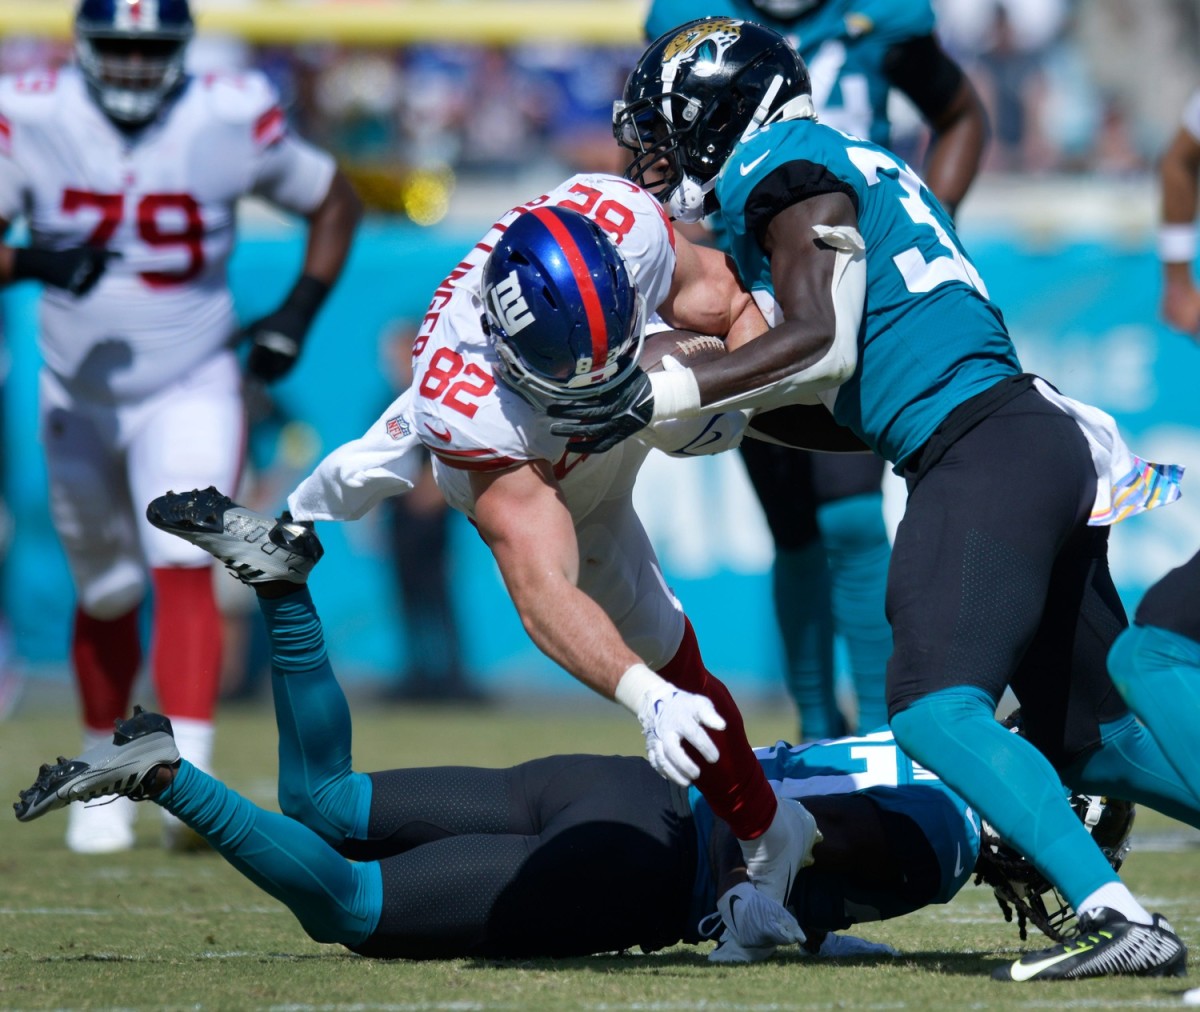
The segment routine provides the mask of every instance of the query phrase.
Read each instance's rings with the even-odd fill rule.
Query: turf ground
[[[833,962],[788,955],[759,966],[718,968],[706,964],[703,949],[680,947],[655,954],[514,963],[466,960],[413,963],[369,961],[309,940],[283,906],[256,890],[214,854],[167,855],[158,846],[158,811],[144,804],[138,823],[139,846],[130,853],[101,858],[72,856],[62,844],[63,812],[23,826],[10,817],[0,820],[0,1009],[203,1009],[348,1010],[642,1010],[646,1012],[811,1009],[1100,1009],[1177,1007],[1188,981],[1123,979],[1052,985],[1006,985],[988,980],[989,969],[1022,948],[1015,927],[1004,923],[988,889],[968,885],[952,904],[888,923],[862,926],[861,935],[901,949],[901,957]],[[511,707],[467,710],[387,707],[353,699],[356,769],[450,762],[497,766],[556,751],[637,752],[641,741],[631,720],[616,708],[590,703],[522,713]],[[1196,952],[1200,952],[1200,834],[1143,810],[1124,877],[1147,905],[1166,914]],[[39,762],[77,750],[73,700],[65,696],[58,707],[25,704],[0,729],[0,793],[9,800],[31,782]],[[264,806],[274,808],[275,737],[269,709],[258,705],[223,712],[215,759],[226,781]],[[749,713],[751,740],[767,742],[787,733],[779,710]]]

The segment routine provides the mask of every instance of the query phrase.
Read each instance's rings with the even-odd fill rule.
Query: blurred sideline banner
[[[1002,235],[975,235],[967,242],[996,302],[1002,307],[1027,369],[1042,374],[1069,396],[1098,405],[1117,417],[1133,450],[1145,458],[1191,466],[1182,502],[1114,527],[1111,554],[1119,588],[1130,611],[1148,585],[1200,548],[1200,347],[1157,324],[1158,268],[1148,242],[1136,249],[1099,242],[1040,245],[1035,252]],[[666,571],[695,624],[709,668],[747,695],[780,691],[781,669],[770,595],[771,542],[736,453],[697,461],[675,461],[653,454],[635,492],[640,511]],[[390,401],[392,393],[381,371],[380,337],[396,319],[419,320],[432,290],[478,236],[478,226],[423,230],[411,225],[371,222],[364,225],[343,278],[320,317],[299,368],[275,390],[286,413],[310,423],[320,440],[316,458],[364,431]],[[3,293],[4,319],[11,360],[6,399],[6,481],[15,534],[4,572],[4,607],[11,623],[17,657],[34,672],[63,678],[73,600],[67,573],[47,515],[44,469],[36,436],[36,288],[22,284]],[[406,655],[381,518],[371,517],[350,525],[319,525],[327,553],[311,579],[336,669],[348,680],[393,679]],[[529,644],[488,553],[468,523],[456,516],[452,541],[454,589],[468,666],[492,691],[584,691]],[[273,308],[295,278],[302,252],[297,232],[247,227],[231,268],[241,318],[250,319]],[[887,486],[888,513],[893,525],[903,507],[903,489],[893,480]]]
[[[503,3],[484,0],[264,0],[235,3],[192,0],[198,32],[233,36],[251,43],[288,44],[321,43],[375,46],[388,46],[430,41],[495,45],[560,41],[605,45],[627,45],[642,42],[641,27],[646,6],[642,0],[507,0]],[[39,0],[35,3],[0,0],[0,36],[22,35],[64,39],[69,37],[74,0]]]

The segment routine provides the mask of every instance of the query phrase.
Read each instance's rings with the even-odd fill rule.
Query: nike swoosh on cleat
[[[450,442],[453,437],[448,429],[440,430],[434,428],[429,423],[425,423],[425,428],[433,435],[439,439],[446,442]]]
[[[954,875],[956,878],[962,874],[963,868],[961,861],[961,844],[956,844],[956,857]]]
[[[1044,970],[1069,958],[1091,950],[1091,945],[1084,948],[1071,950],[1033,963],[1025,963],[1018,961],[1012,964],[1009,969],[1012,980],[1020,982],[1032,979]]]
[[[770,153],[770,149],[749,163],[742,163],[739,167],[739,171],[741,176],[745,177],[765,159]]]

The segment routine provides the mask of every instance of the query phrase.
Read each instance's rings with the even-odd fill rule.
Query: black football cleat
[[[998,967],[992,974],[993,979],[1012,981],[1068,980],[1117,975],[1160,977],[1186,975],[1186,946],[1162,916],[1154,913],[1151,926],[1133,922],[1111,908],[1097,908],[1080,914],[1076,935],[1051,948],[1027,954],[1015,962]]]
[[[180,757],[168,718],[136,707],[132,719],[116,721],[113,740],[94,746],[72,760],[60,756],[54,765],[43,764],[33,785],[20,793],[14,808],[18,820],[28,822],[74,801],[85,801],[109,795],[125,796],[137,801],[149,797],[147,782],[159,767],[179,765]]]
[[[152,500],[147,509],[147,519],[154,527],[173,534],[207,551],[223,563],[236,578],[247,584],[258,584],[280,580],[298,584],[305,583],[310,572],[323,555],[323,549],[311,523],[294,522],[287,512],[276,520],[241,506],[211,486],[206,489],[181,493],[169,492]]]

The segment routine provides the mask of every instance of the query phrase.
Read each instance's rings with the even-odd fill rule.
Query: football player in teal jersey
[[[893,641],[883,608],[890,547],[883,511],[883,460],[875,455],[816,453],[749,439],[738,448],[763,510],[775,547],[771,584],[783,650],[785,683],[799,713],[801,740],[815,740],[843,733],[846,724],[835,695],[835,638],[842,643],[855,693],[857,727],[870,728],[886,722],[885,672]],[[814,104],[822,122],[889,148],[892,139],[888,108],[890,90],[896,88],[910,99],[930,129],[924,180],[943,205],[953,213],[977,173],[988,133],[986,112],[969,79],[937,42],[933,9],[927,0],[710,0],[701,8],[684,0],[653,0],[645,20],[648,41],[700,13],[748,19],[778,30],[803,57],[812,75]],[[721,246],[725,229],[717,226],[713,238]]]
[[[499,770],[451,766],[358,773],[352,769],[350,710],[325,651],[322,627],[305,580],[322,551],[313,532],[299,531],[267,559],[250,527],[265,533],[275,521],[244,510],[238,528],[209,538],[204,546],[253,581],[272,646],[272,686],[279,737],[279,813],[265,811],[179,756],[167,718],[140,710],[118,723],[113,739],[73,759],[46,766],[14,806],[19,820],[29,821],[70,803],[115,794],[154,802],[181,818],[252,882],[288,906],[313,940],[344,945],[359,954],[383,958],[560,957],[706,941],[730,918],[753,918],[757,909],[738,841],[697,792],[660,777],[644,758],[560,754]],[[938,779],[906,758],[885,728],[868,735],[793,748],[785,743],[755,751],[763,770],[781,797],[802,798],[823,829],[810,866],[798,871],[787,902],[806,931],[805,947],[825,955],[888,953],[891,948],[827,933],[951,900],[975,869],[982,834],[979,819]],[[177,520],[190,494],[163,496]],[[767,934],[762,949],[774,952],[775,937]]]
[[[1107,566],[1107,525],[1178,497],[1181,469],[1144,462],[1129,452],[1109,415],[1063,396],[1038,377],[1023,373],[1000,313],[954,231],[949,214],[908,166],[884,148],[816,122],[806,64],[776,31],[734,18],[691,21],[654,41],[635,67],[614,115],[617,138],[635,152],[629,175],[656,189],[673,215],[687,221],[715,212],[728,228],[737,269],[772,325],[764,335],[721,359],[664,377],[632,376],[602,405],[551,408],[580,451],[601,452],[656,418],[684,417],[719,406],[757,409],[817,401],[905,478],[910,497],[894,543],[886,598],[895,646],[888,667],[888,706],[895,738],[907,754],[938,774],[1081,911],[1077,938],[997,968],[999,979],[1023,981],[1121,974],[1183,974],[1187,950],[1162,916],[1147,912],[1126,888],[1061,796],[1060,782],[1080,791],[1128,798],[1197,824],[1197,801],[1149,733],[1134,719],[1107,673],[1105,655],[1127,622]],[[1026,739],[1007,734],[993,719],[997,702],[1010,685],[1022,705]]]
[[[892,130],[888,109],[889,92],[894,88],[906,94],[931,129],[924,169],[925,182],[952,216],[974,179],[986,145],[988,126],[985,110],[967,75],[941,47],[935,35],[935,15],[928,0],[708,0],[701,6],[705,14],[755,21],[779,32],[800,53],[810,71],[814,102],[822,123],[889,148]],[[652,0],[644,25],[648,41],[697,16],[697,5],[691,0]]]

